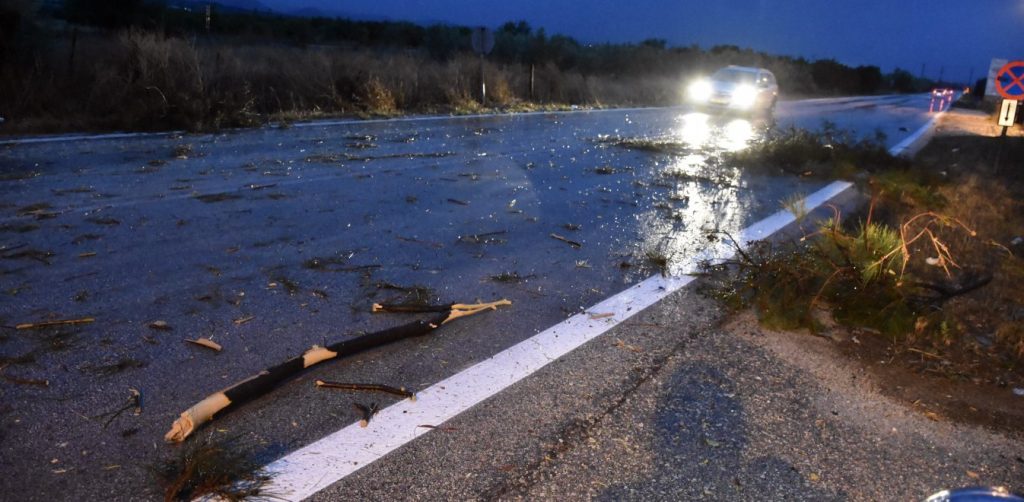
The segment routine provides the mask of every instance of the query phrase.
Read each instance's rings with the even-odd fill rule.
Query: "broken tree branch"
[[[569,239],[563,236],[551,232],[550,237],[568,244],[574,248],[581,248],[582,244],[578,242]]]
[[[912,281],[908,284],[933,291],[940,295],[938,301],[943,302],[953,297],[969,293],[987,285],[992,281],[993,277],[991,274],[986,274],[979,277],[975,277],[967,283],[957,287],[951,287],[943,284],[920,281]]]
[[[165,435],[165,442],[180,442],[187,438],[197,427],[210,420],[218,413],[267,393],[278,384],[312,366],[327,360],[348,356],[408,338],[426,335],[450,321],[486,310],[494,310],[499,306],[512,305],[507,299],[494,302],[475,304],[453,304],[446,311],[440,312],[429,320],[420,320],[399,326],[345,340],[325,347],[314,346],[301,355],[266,369],[253,376],[223,390],[210,395],[181,414]]]
[[[85,318],[66,320],[49,321],[36,323],[24,323],[16,325],[16,330],[37,329],[66,325],[71,325],[86,324],[94,322],[96,320],[90,316]]]

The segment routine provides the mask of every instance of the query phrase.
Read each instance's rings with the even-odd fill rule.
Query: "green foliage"
[[[898,230],[881,224],[864,222],[859,224],[855,232],[849,233],[841,229],[835,221],[830,219],[823,224],[820,229],[821,238],[814,239],[815,252],[829,264],[846,267],[855,273],[859,273],[862,287],[876,281],[896,283],[903,264],[902,240]]]
[[[878,173],[871,178],[872,190],[888,201],[896,203],[906,202],[913,206],[925,209],[940,209],[946,206],[947,201],[939,189],[945,183],[935,175],[919,169],[898,169]]]
[[[849,177],[861,170],[876,172],[909,167],[908,161],[891,155],[884,146],[884,136],[879,133],[875,138],[856,139],[849,132],[837,129],[833,123],[825,122],[821,130],[814,132],[793,127],[771,131],[761,140],[746,149],[726,155],[729,160],[741,166],[777,168],[796,174],[830,178]]]
[[[816,234],[778,250],[766,241],[755,242],[733,262],[734,274],[713,274],[721,281],[708,290],[734,308],[753,307],[762,323],[773,329],[808,329],[813,332],[820,328],[814,314],[817,308],[829,306],[836,321],[845,325],[874,329],[893,337],[905,336],[912,329],[917,316],[914,308],[903,291],[899,279],[904,257],[899,231],[876,223],[862,223],[852,231],[846,230],[830,220],[821,225]]]

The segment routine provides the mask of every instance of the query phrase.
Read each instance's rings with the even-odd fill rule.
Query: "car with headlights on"
[[[774,112],[778,96],[778,86],[775,76],[769,70],[762,68],[735,66],[728,66],[718,70],[711,77],[700,79],[690,84],[687,90],[687,100],[698,109],[709,111],[724,111],[753,114],[762,113],[769,115]]]

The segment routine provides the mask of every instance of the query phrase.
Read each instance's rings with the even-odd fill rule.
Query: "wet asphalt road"
[[[783,198],[817,189],[824,183],[740,170],[723,163],[720,155],[755,140],[765,124],[688,115],[682,108],[321,124],[204,135],[1,145],[0,155],[0,323],[7,325],[56,319],[96,318],[90,325],[39,330],[1,329],[0,350],[6,378],[0,382],[0,456],[4,492],[21,500],[153,497],[149,467],[176,453],[161,438],[177,414],[207,394],[320,343],[405,322],[405,316],[368,314],[372,302],[420,300],[462,302],[510,298],[513,308],[461,321],[433,335],[319,368],[214,423],[199,434],[240,434],[267,461],[356,420],[351,396],[312,389],[313,378],[379,382],[420,389],[509,346],[659,270],[649,256],[679,257],[699,249],[709,230],[735,231],[777,210]],[[815,129],[825,120],[868,136],[879,130],[894,144],[927,121],[927,98],[912,96],[781,103],[777,121]],[[687,151],[672,156],[620,148],[606,140],[616,138],[675,138]],[[143,395],[142,414],[103,415],[122,408],[131,388]],[[184,338],[209,337],[225,347],[220,354],[183,343]],[[578,249],[549,235],[553,233],[582,244]],[[149,328],[153,321],[166,321],[169,331]]]

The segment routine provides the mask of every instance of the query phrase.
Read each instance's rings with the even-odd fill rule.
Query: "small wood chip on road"
[[[218,352],[222,350],[222,346],[219,344],[209,339],[205,338],[199,338],[197,339],[186,339],[185,341],[189,343],[201,346]]]

